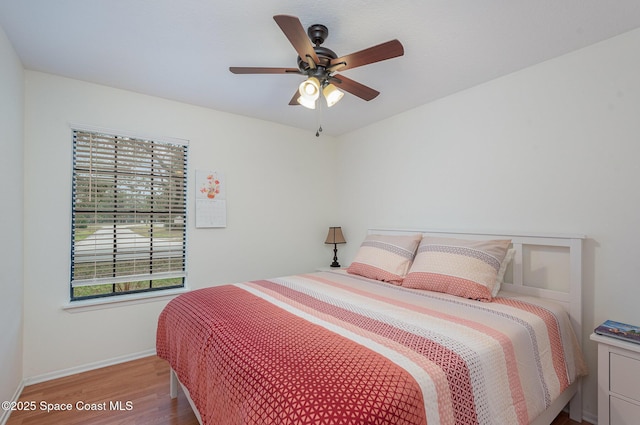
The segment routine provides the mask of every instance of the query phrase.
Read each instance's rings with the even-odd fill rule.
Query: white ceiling
[[[339,135],[445,96],[636,28],[640,27],[640,1],[636,0],[329,0],[317,1],[276,0],[0,0],[0,23],[26,68],[175,100],[315,131],[317,112],[287,104],[303,77],[298,75],[234,75],[229,72],[228,66],[296,67],[296,53],[273,19],[273,14],[297,15],[305,28],[319,22],[330,29],[325,45],[341,56],[393,39],[399,39],[404,46],[405,56],[345,71],[344,75],[381,92],[380,96],[368,103],[348,93],[334,108],[322,110],[322,124],[325,134]]]

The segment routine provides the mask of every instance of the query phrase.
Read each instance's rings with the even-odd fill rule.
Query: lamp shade
[[[302,82],[299,86],[299,92],[302,98],[315,101],[319,97],[320,93],[320,84],[318,79],[314,77],[309,77],[308,79]]]
[[[328,84],[323,90],[323,94],[325,98],[328,108],[334,105],[344,96],[343,92],[336,88],[336,86],[332,84]]]
[[[302,96],[297,97],[297,102],[301,105],[309,109],[315,109],[316,105],[316,101],[311,99],[306,98]]]
[[[342,244],[346,243],[346,241],[344,237],[342,232],[341,227],[330,227],[329,230],[325,243],[326,244]]]

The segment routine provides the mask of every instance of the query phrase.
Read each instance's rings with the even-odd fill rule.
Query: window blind
[[[187,145],[73,129],[73,176],[71,298],[76,299],[169,288],[184,286],[186,251],[186,203]]]

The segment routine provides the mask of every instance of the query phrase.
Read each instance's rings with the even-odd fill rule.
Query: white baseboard
[[[585,412],[583,409],[583,421],[585,421],[589,423],[594,425],[598,425],[598,421],[597,414],[594,414],[590,412]]]
[[[136,360],[140,358],[152,356],[156,354],[155,349],[145,350],[146,351],[126,355],[104,360],[70,368],[26,378],[23,381],[23,386],[26,386],[72,375],[122,363],[129,361]]]
[[[0,425],[5,425],[8,420],[12,410],[8,410],[0,409]],[[19,385],[14,394],[11,400],[8,401],[14,402],[18,401],[19,398],[24,388],[24,381],[22,381]]]

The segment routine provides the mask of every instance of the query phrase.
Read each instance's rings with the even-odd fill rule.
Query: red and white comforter
[[[489,304],[426,291],[412,290],[339,272],[323,272],[200,289],[180,296],[170,302],[160,315],[157,333],[157,354],[168,361],[189,392],[205,424],[528,424],[585,370],[567,315],[559,306],[524,297],[499,297]]]

